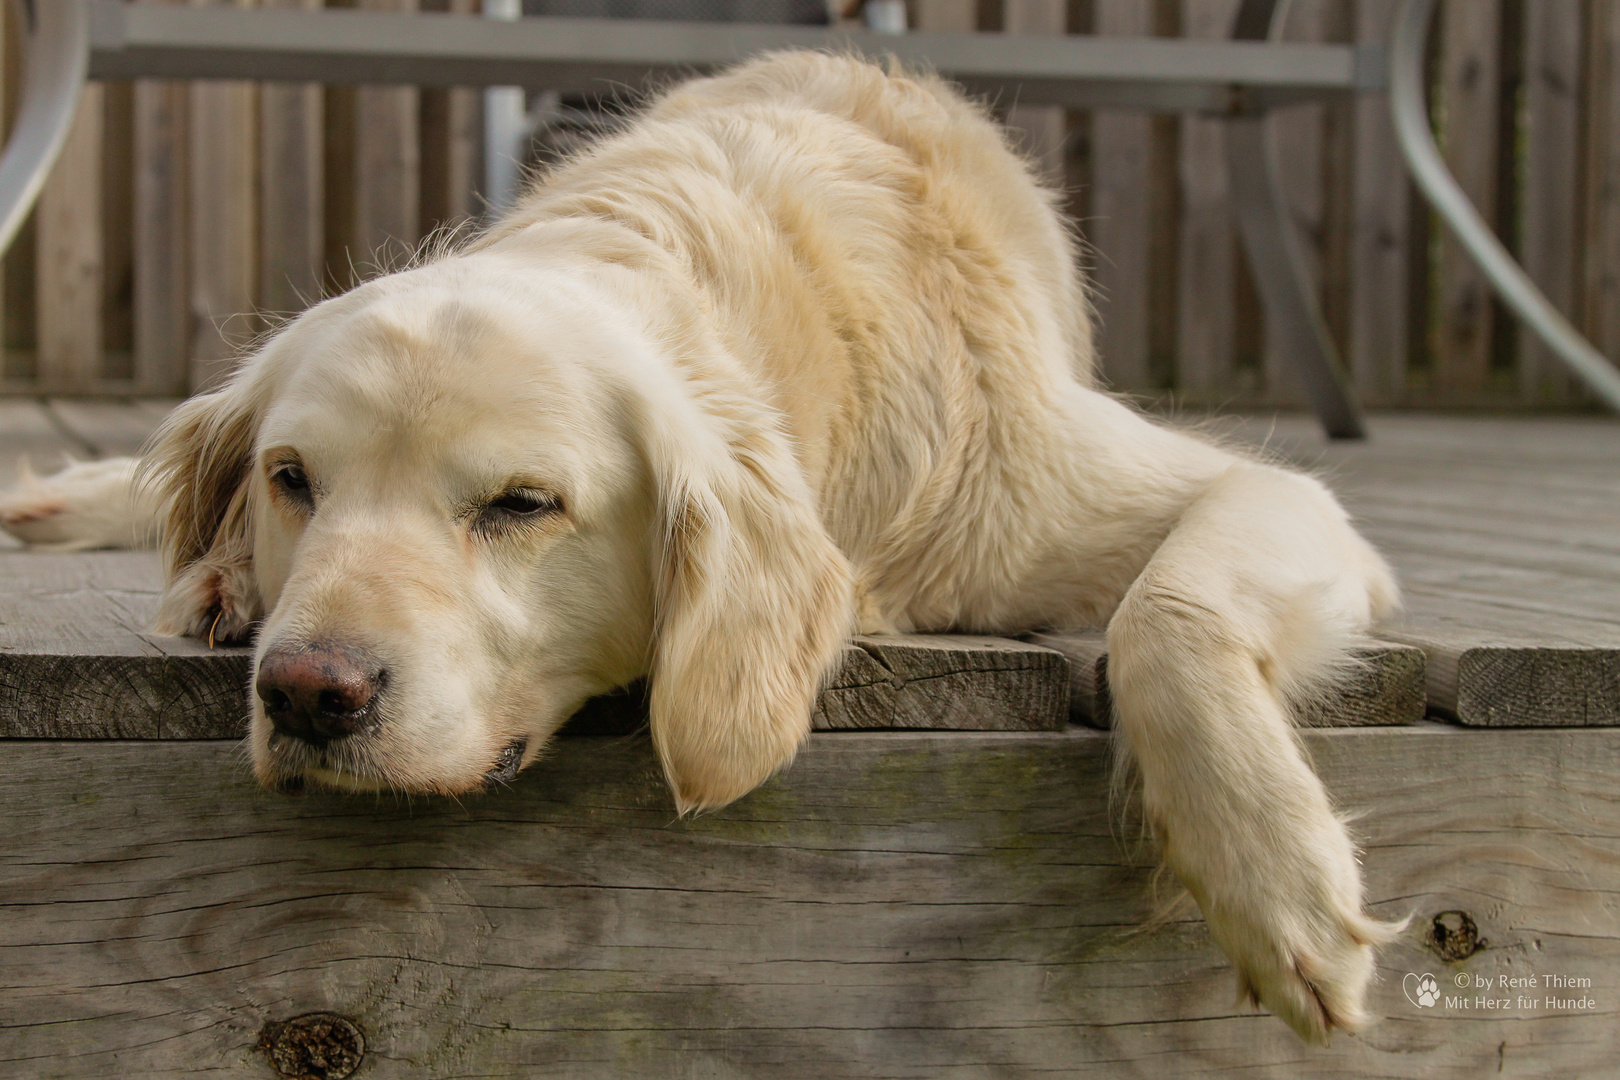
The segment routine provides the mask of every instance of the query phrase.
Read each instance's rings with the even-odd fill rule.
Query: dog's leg
[[[1394,580],[1378,555],[1355,533],[1334,498],[1312,479],[1246,461],[1219,475],[1187,509],[1126,595],[1109,626],[1110,675],[1122,748],[1140,772],[1144,810],[1169,864],[1197,900],[1216,940],[1237,968],[1241,987],[1310,1041],[1324,1041],[1334,1027],[1355,1029],[1364,1023],[1363,996],[1374,971],[1374,948],[1395,930],[1364,915],[1359,868],[1351,839],[1305,759],[1291,726],[1290,701],[1322,687],[1348,663],[1349,648],[1371,621],[1397,604]]]
[[[0,494],[0,527],[30,546],[60,550],[81,550],[99,548],[149,549],[157,544],[163,511],[163,498],[156,485],[137,483],[137,459],[127,457],[75,463],[49,477],[40,478],[24,465],[17,487]]]

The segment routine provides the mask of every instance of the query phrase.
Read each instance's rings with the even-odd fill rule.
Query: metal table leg
[[[1366,434],[1363,419],[1346,381],[1336,349],[1310,283],[1304,251],[1286,206],[1265,113],[1236,111],[1226,123],[1226,139],[1231,191],[1244,247],[1271,324],[1283,339],[1279,344],[1295,362],[1310,402],[1328,436],[1334,439],[1362,439]],[[1267,40],[1279,28],[1287,6],[1274,0],[1244,0],[1234,21],[1234,40]]]

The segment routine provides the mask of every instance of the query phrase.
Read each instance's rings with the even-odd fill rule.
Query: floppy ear
[[[711,400],[698,422],[708,430],[684,433],[656,462],[664,531],[650,695],[651,734],[681,813],[716,807],[742,796],[790,761],[808,731],[817,690],[850,635],[853,613],[850,567],[823,527],[789,445],[771,418],[733,400],[731,409]]]
[[[162,535],[167,584],[154,630],[158,633],[193,636],[213,641],[246,641],[263,611],[253,567],[249,482],[258,411],[240,378],[220,390],[194,397],[177,408],[159,429],[143,463],[144,482],[159,487],[169,510]]]

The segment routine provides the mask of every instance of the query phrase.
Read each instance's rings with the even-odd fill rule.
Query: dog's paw
[[[1307,1042],[1325,1045],[1334,1030],[1360,1031],[1371,1019],[1365,1008],[1366,991],[1375,974],[1376,948],[1394,936],[1400,926],[1379,922],[1359,913],[1323,912],[1297,917],[1304,913],[1283,913],[1286,926],[1264,926],[1229,918],[1222,927],[1211,927],[1237,972],[1239,997],[1269,1010]]]
[[[1371,1019],[1365,1008],[1366,991],[1375,974],[1376,949],[1398,934],[1402,924],[1381,923],[1362,912],[1360,873],[1348,835],[1337,820],[1326,814],[1316,829],[1303,828],[1293,841],[1240,860],[1226,873],[1207,873],[1199,880],[1184,879],[1199,902],[1213,936],[1236,970],[1240,997],[1267,1008],[1309,1043],[1325,1044],[1335,1029],[1351,1032],[1361,1029]]]
[[[156,544],[159,513],[154,497],[143,492],[135,482],[136,463],[129,458],[84,462],[71,461],[66,468],[44,479],[34,474],[26,461],[20,463],[18,484],[0,495],[0,528],[31,547],[61,550],[81,550],[112,547],[145,548]]]

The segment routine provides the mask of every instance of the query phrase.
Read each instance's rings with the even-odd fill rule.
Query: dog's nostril
[[[348,704],[348,696],[334,690],[320,692],[318,700],[318,711],[325,716],[340,716],[353,711],[355,707]]]
[[[292,708],[292,701],[285,692],[275,689],[271,689],[266,693],[261,694],[267,712],[274,713],[285,713]]]

